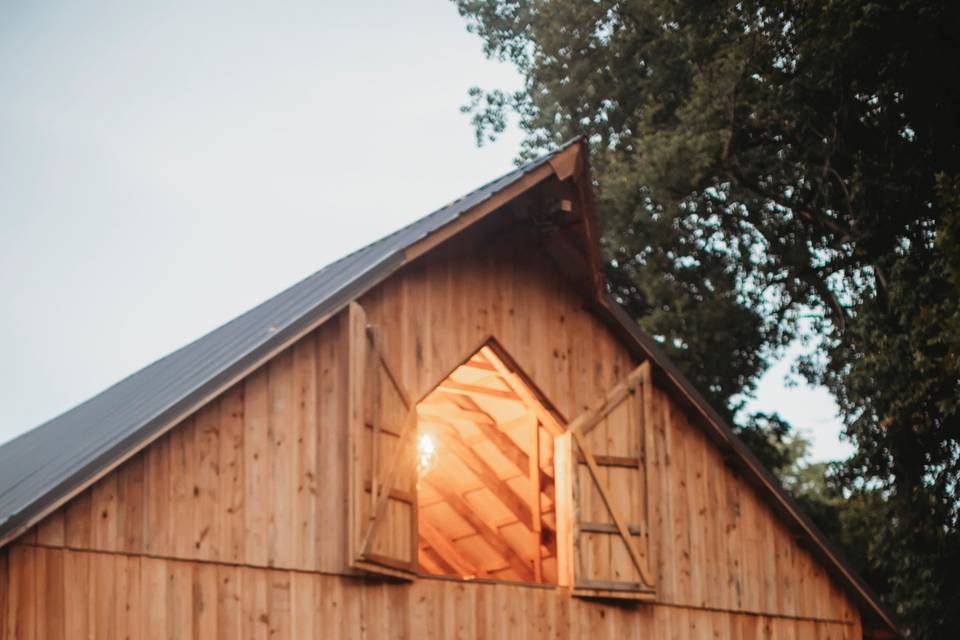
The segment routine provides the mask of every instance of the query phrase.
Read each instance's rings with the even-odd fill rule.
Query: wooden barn
[[[88,638],[724,638],[849,639],[891,637],[897,633],[890,615],[742,443],[604,289],[584,144],[576,140],[331,265],[198,340],[139,371],[59,417],[0,447],[0,636],[5,639]]]

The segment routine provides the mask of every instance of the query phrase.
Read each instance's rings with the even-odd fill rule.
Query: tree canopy
[[[815,496],[807,502],[900,617],[912,637],[942,638],[960,626],[960,160],[960,86],[948,73],[960,56],[960,5],[913,0],[723,1],[683,0],[457,0],[458,8],[490,56],[516,65],[525,81],[520,92],[471,89],[468,106],[479,143],[493,141],[512,121],[526,133],[522,156],[538,154],[577,134],[588,138],[611,290],[643,327],[656,337],[710,400],[733,417],[771,359],[791,340],[806,339],[812,350],[796,367],[811,382],[825,385],[837,399],[855,455],[840,464],[815,470],[819,486],[786,483],[797,494]],[[744,416],[738,426],[772,468],[790,442],[788,426],[770,416]]]

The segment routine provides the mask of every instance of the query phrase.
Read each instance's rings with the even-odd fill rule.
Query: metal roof
[[[186,409],[219,390],[265,354],[316,321],[330,315],[399,266],[403,258],[404,249],[500,192],[577,141],[571,141],[555,152],[528,163],[403,228],[332,263],[284,291],[202,337],[125,378],[94,397],[0,447],[0,543],[44,511],[155,435]]]

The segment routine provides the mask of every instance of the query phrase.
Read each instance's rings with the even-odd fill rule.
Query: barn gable
[[[210,621],[179,600],[183,583],[212,603],[219,631],[229,624],[232,593],[255,628],[263,613],[267,625],[304,624],[302,616],[322,621],[321,593],[337,594],[330,576],[355,575],[358,567],[347,515],[358,484],[349,473],[354,311],[344,304],[353,299],[379,337],[379,348],[407,396],[422,401],[490,339],[564,423],[589,420],[643,362],[647,363],[632,387],[644,440],[644,514],[634,538],[652,582],[653,601],[666,606],[647,613],[556,600],[555,591],[536,590],[536,596],[517,595],[521,586],[494,586],[508,611],[514,599],[543,598],[542,607],[565,607],[569,628],[590,629],[605,610],[611,630],[648,630],[690,625],[738,638],[732,629],[771,629],[803,637],[803,628],[830,637],[859,637],[859,619],[882,620],[882,611],[809,527],[726,429],[631,323],[622,322],[599,290],[591,237],[583,155],[577,145],[519,172],[476,203],[406,245],[386,276],[369,281],[324,314],[269,346],[261,362],[252,361],[222,391],[207,390],[199,409],[158,431],[149,446],[127,450],[114,470],[101,467],[98,478],[8,547],[1,564],[12,586],[32,575],[29,587],[41,595],[65,575],[91,585],[91,591],[136,600],[129,605],[169,627],[172,619],[197,627]],[[628,410],[601,415],[569,455],[588,484],[591,473],[611,474],[605,464],[591,470],[586,458],[610,462],[619,452],[602,448],[615,441]],[[392,597],[407,610],[401,623],[416,636],[417,615],[442,616],[422,599],[441,582],[421,578],[399,592],[380,586],[356,598],[380,597],[384,611]],[[631,562],[631,552],[593,543],[617,535],[615,531],[583,531],[590,562]],[[9,588],[0,594],[0,611],[28,617],[35,602]],[[479,611],[492,605],[479,578],[459,591]],[[121,581],[94,568],[106,561],[107,556],[139,590],[123,593]],[[596,494],[590,522],[616,527]],[[104,595],[105,619],[116,620],[127,607],[108,603]],[[349,615],[360,625],[369,612],[363,605]],[[480,617],[469,622],[477,633],[493,622]],[[62,611],[69,612],[72,593],[61,591]],[[705,618],[707,611],[723,612],[723,622]],[[334,594],[346,611],[348,597]],[[497,201],[509,186],[523,185]]]

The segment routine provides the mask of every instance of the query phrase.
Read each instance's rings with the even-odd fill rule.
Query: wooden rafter
[[[519,376],[508,368],[490,346],[483,346],[480,353],[497,371],[505,382],[529,409],[533,411],[542,424],[555,436],[560,435],[565,432],[565,428],[550,411],[546,409],[538,398],[536,398]]]
[[[465,498],[471,495],[475,492],[488,489],[483,484],[478,484],[469,488],[462,489],[461,493]],[[445,502],[441,497],[436,497],[430,500],[425,500],[420,502],[420,507],[425,508],[430,507]],[[500,522],[495,525],[495,528],[500,529],[517,523],[516,519],[512,517],[509,521]],[[553,505],[547,505],[542,508],[542,514],[545,515],[555,513],[556,510]],[[546,526],[551,526],[548,522]]]
[[[461,577],[487,577],[487,573],[482,569],[477,567],[458,550],[450,540],[428,522],[420,519],[419,526],[420,537],[433,549],[435,553]]]
[[[436,575],[451,575],[456,572],[454,568],[443,563],[437,552],[431,547],[427,548],[421,547],[418,553],[418,560],[421,567],[431,574]]]
[[[432,404],[421,413],[432,421],[456,427],[452,420],[468,420],[479,430],[486,440],[492,443],[506,458],[512,462],[523,475],[529,475],[530,457],[505,431],[536,419],[528,413],[500,425],[469,398],[465,398],[467,404],[476,409],[468,409],[444,402]],[[553,501],[554,483],[552,477],[540,467],[539,472],[539,481],[542,491]],[[451,401],[456,400],[451,394],[443,394]]]
[[[481,355],[468,361],[461,366],[468,368],[489,372],[496,372],[496,369],[488,362],[483,359]]]
[[[506,482],[499,478],[494,470],[468,445],[451,429],[437,430],[437,434],[449,451],[455,455],[494,495],[522,523],[529,529],[534,530],[534,519],[529,504],[514,491]]]
[[[511,568],[524,580],[532,581],[534,576],[530,564],[503,538],[495,528],[490,525],[476,512],[472,506],[458,494],[448,488],[441,483],[433,483],[429,479],[423,478],[436,492],[443,496],[445,501],[451,508],[474,528],[484,541],[506,560]]]
[[[525,475],[529,475],[531,464],[530,456],[504,432],[519,423],[532,421],[530,416],[524,415],[504,424],[498,428],[487,424],[476,424],[478,430],[508,459]],[[554,479],[542,469],[538,467],[539,483],[542,491],[553,501]]]
[[[421,500],[419,503],[420,507],[425,508],[440,504],[444,502],[443,498],[438,496],[430,500]],[[475,486],[461,490],[464,497],[468,496],[474,492],[487,489],[481,482]],[[554,505],[542,506],[541,510],[542,516],[556,512]],[[502,522],[495,525],[495,528],[500,529],[515,524],[518,520],[512,519],[508,522]],[[545,523],[545,527],[549,529],[552,526],[548,523]],[[401,495],[401,498],[406,496]]]
[[[495,426],[497,423],[487,414],[482,412],[465,410],[449,401],[441,393],[436,396],[431,394],[418,405],[419,412],[425,416],[436,417],[449,420],[464,420],[476,423],[482,423]]]
[[[456,393],[474,394],[483,396],[487,396],[521,402],[521,399],[512,391],[502,390],[475,384],[462,383],[447,379],[438,386],[438,390]]]

